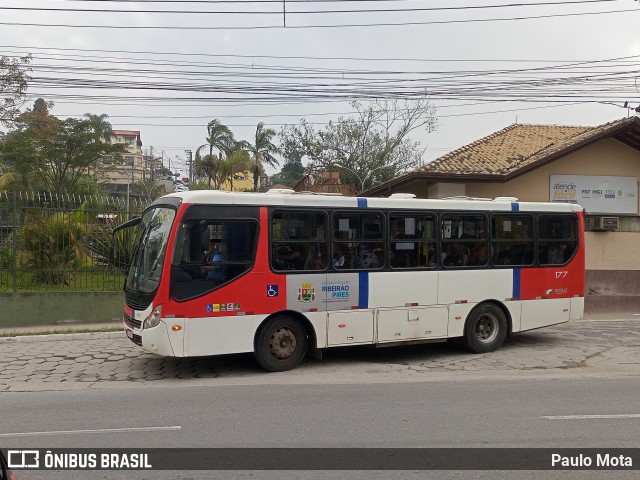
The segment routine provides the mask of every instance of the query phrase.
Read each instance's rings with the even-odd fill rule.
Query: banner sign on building
[[[637,177],[605,176],[563,175],[550,175],[550,203],[572,203],[581,205],[587,214],[638,214],[638,182]]]

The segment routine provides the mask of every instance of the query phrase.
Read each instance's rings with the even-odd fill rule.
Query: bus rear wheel
[[[470,314],[466,321],[464,335],[464,343],[467,349],[475,353],[485,353],[493,351],[500,347],[506,338],[508,326],[505,314],[498,306],[491,304],[482,304],[475,308]]]
[[[307,347],[307,333],[300,321],[291,316],[281,315],[268,320],[260,329],[256,339],[254,355],[259,365],[270,371],[284,371],[293,369],[301,363],[305,355]]]

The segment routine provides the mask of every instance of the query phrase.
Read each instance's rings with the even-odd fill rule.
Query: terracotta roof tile
[[[640,150],[640,117],[630,116],[595,127],[583,126],[537,125],[529,124],[514,124],[479,140],[451,152],[413,171],[405,173],[387,182],[377,185],[364,194],[375,195],[388,192],[406,183],[432,178],[455,178],[459,176],[474,177],[479,179],[485,176],[508,178],[581,148],[591,142],[605,137],[614,137]]]
[[[468,145],[453,151],[416,170],[417,172],[434,173],[481,174],[500,174],[505,175],[522,168],[542,156],[550,154],[557,148],[574,142],[583,134],[592,132],[599,127],[514,124]]]

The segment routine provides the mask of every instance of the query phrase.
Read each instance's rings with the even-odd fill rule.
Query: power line
[[[437,7],[422,7],[382,9],[327,10],[293,10],[287,11],[287,15],[319,14],[364,13],[416,12],[475,10],[530,7],[547,6],[619,2],[621,0],[562,0],[554,2],[537,2],[504,4]],[[206,14],[225,15],[283,15],[283,11],[279,9],[274,11],[264,10],[242,10],[234,11],[224,10],[214,11],[178,10],[98,9],[73,8],[29,7],[6,7],[0,6],[0,10],[25,11],[67,12],[98,13],[124,13],[128,14],[136,13],[171,14],[208,15]],[[277,3],[277,7],[283,2],[258,2],[261,3]],[[228,1],[217,3],[233,3]],[[310,3],[308,2],[296,2],[300,3]]]
[[[196,31],[235,30],[301,29],[324,28],[348,28],[364,27],[438,25],[515,21],[541,19],[584,16],[602,15],[640,11],[635,9],[627,9],[593,12],[582,12],[559,14],[535,15],[501,18],[471,19],[432,21],[362,23],[358,24],[327,24],[305,25],[288,25],[284,27],[280,25],[230,26],[219,26],[215,27],[205,26],[178,26],[174,25],[166,26],[132,25],[128,26],[120,25],[59,24],[24,23],[14,22],[0,22],[0,25],[11,26],[48,27],[79,28],[114,29],[141,30],[175,30]]]
[[[534,110],[572,106],[581,104],[584,102],[573,102],[557,105],[548,105],[542,106],[521,108],[476,112],[468,112],[459,114],[437,115],[437,118],[449,118],[465,116],[471,116]],[[348,115],[356,113],[354,112],[349,112],[345,113],[308,114],[288,115],[239,115],[222,115],[218,117],[225,119],[230,118],[259,118],[264,120],[275,117],[294,116],[299,118],[308,116],[321,115]],[[158,117],[140,116],[114,115],[116,116],[109,116],[109,119],[123,118],[170,119],[184,118],[185,119],[194,119],[201,118],[211,119],[211,116],[194,117],[188,116],[183,117],[177,116]],[[155,126],[178,127],[201,127],[207,124],[186,124],[182,123],[176,124],[151,124],[129,123],[123,123],[122,125]],[[234,124],[224,123],[229,127],[250,127],[256,124]],[[66,118],[86,118],[82,115],[67,115],[59,114],[58,116]],[[270,126],[285,126],[291,124],[285,123],[273,123],[268,121],[264,122]],[[308,125],[328,125],[330,122],[307,122]]]
[[[219,54],[184,52],[169,52],[126,50],[109,50],[54,47],[20,46],[10,45],[0,45],[0,48],[8,48],[25,49],[26,51],[39,50],[69,51],[90,52],[93,54],[90,58],[96,58],[94,53],[117,53],[166,56],[173,55],[182,57],[187,56],[222,58],[230,57],[235,58],[255,58],[274,59],[325,60],[363,61],[370,62],[378,61],[401,62],[447,62],[451,63],[470,62],[476,63],[485,62],[530,63],[563,63],[588,62],[584,60],[556,60],[534,59],[472,59],[458,58],[436,59],[414,58],[408,57],[404,58],[364,57],[334,57],[310,56],[264,55],[224,54]],[[616,57],[611,59],[595,60],[592,62],[608,62],[632,59],[640,57],[640,55],[629,55],[631,56]]]

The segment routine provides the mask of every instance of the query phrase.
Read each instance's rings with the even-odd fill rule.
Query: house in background
[[[116,187],[113,190],[121,191],[127,185],[144,179],[146,174],[144,156],[142,150],[142,145],[140,131],[122,130],[113,130],[110,140],[111,144],[122,143],[126,145],[127,151],[123,154],[122,159],[109,158],[105,158],[102,163],[99,174],[99,182]]]
[[[640,221],[638,199],[638,179],[640,175],[640,118],[629,117],[595,127],[515,124],[447,154],[416,170],[374,187],[363,194],[367,196],[387,196],[393,193],[412,193],[421,198],[440,198],[458,196],[493,198],[498,197],[515,197],[522,201],[566,202],[577,203],[585,207],[586,221],[585,244],[586,250],[586,292],[596,294],[587,296],[587,311],[599,311],[640,309],[640,258],[638,246],[640,239]]]
[[[301,180],[294,186],[293,190],[297,192],[310,192],[330,194],[339,194],[347,196],[353,196],[357,194],[356,190],[353,186],[341,183],[338,171],[325,171],[322,172],[322,176],[320,179],[316,179],[309,173],[305,174]]]

